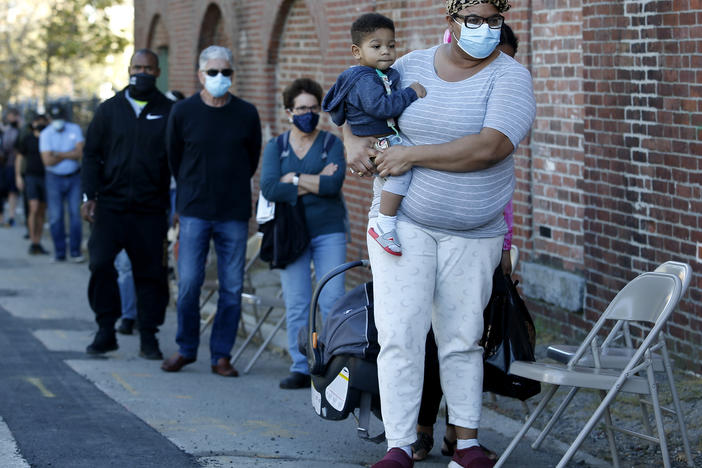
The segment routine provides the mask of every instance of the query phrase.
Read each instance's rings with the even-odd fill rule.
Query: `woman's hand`
[[[347,165],[351,174],[355,174],[361,177],[371,175],[375,172],[375,168],[370,158],[376,154],[373,146],[377,139],[372,137],[358,137],[353,135],[347,123],[343,127],[343,142],[346,153]]]
[[[288,172],[281,177],[280,180],[281,183],[288,183],[292,184],[295,173],[293,172]]]
[[[334,174],[337,170],[339,166],[335,163],[331,162],[331,163],[327,164],[319,174],[321,176],[330,176]]]
[[[23,192],[24,190],[24,181],[21,176],[17,176],[15,182],[15,184],[19,192]]]
[[[385,177],[393,175],[397,176],[403,174],[412,169],[413,165],[410,157],[411,151],[411,147],[396,145],[398,146],[392,146],[383,151],[376,151],[374,162],[378,173],[381,177]]]

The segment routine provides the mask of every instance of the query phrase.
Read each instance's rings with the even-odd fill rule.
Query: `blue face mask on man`
[[[214,77],[207,75],[205,77],[205,88],[214,98],[218,98],[223,96],[228,90],[232,84],[231,78],[223,76],[220,72]]]
[[[293,115],[292,120],[293,124],[301,131],[305,133],[312,133],[316,128],[319,122],[320,114],[313,112],[306,112],[308,113],[297,115]]]
[[[485,23],[479,27],[474,29],[469,28],[454,19],[461,27],[460,38],[456,38],[459,47],[470,56],[479,59],[483,59],[489,56],[495,49],[498,45],[500,40],[501,29],[492,29]]]

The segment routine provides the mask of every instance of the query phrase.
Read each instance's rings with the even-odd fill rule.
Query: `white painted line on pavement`
[[[16,442],[4,420],[0,416],[0,465],[6,468],[29,468],[30,466],[19,452]]]

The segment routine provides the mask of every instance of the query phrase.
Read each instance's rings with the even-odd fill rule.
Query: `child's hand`
[[[427,92],[425,88],[420,83],[416,82],[413,82],[409,87],[413,89],[416,93],[419,98],[423,98],[426,96]]]
[[[337,164],[332,162],[332,163],[327,164],[320,173],[319,175],[324,176],[330,176],[334,174],[338,168]]]

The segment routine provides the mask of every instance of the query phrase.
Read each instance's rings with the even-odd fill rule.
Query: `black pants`
[[[121,314],[121,305],[116,271],[114,266],[115,256],[124,248],[131,262],[137,301],[137,315],[141,333],[155,333],[164,320],[166,307],[169,299],[167,277],[167,217],[164,209],[164,214],[147,214],[116,211],[99,207],[99,201],[88,245],[89,250],[91,275],[88,287],[88,297],[90,305],[96,315],[96,321],[101,329],[113,329]]]
[[[438,355],[438,351],[432,328],[430,330],[427,337],[425,349],[425,364],[423,390],[418,418],[418,424],[422,426],[432,426],[435,424],[438,411],[443,394],[441,386]],[[446,421],[448,425],[448,411]]]

